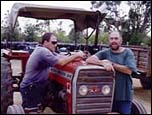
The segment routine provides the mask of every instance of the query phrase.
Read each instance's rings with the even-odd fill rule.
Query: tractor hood
[[[14,29],[16,21],[18,16],[31,18],[47,20],[54,19],[70,19],[74,21],[76,31],[82,31],[82,30],[90,27],[94,29],[96,28],[98,23],[102,21],[106,14],[99,11],[88,11],[80,8],[76,8],[60,7],[53,6],[39,5],[31,4],[19,3],[15,3],[12,8],[11,11],[9,19],[9,25],[10,29]]]

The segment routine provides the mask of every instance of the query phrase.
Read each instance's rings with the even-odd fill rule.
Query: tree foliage
[[[80,41],[82,37],[82,33],[80,32],[75,32],[75,29],[73,28],[72,27],[71,31],[70,31],[68,36],[71,42],[73,43],[77,42],[75,43],[80,43]]]
[[[113,31],[111,30],[118,29],[119,31],[118,25],[119,27],[119,23],[118,23],[120,16],[119,7],[121,3],[121,1],[94,1],[90,3],[92,4],[91,10],[92,9],[98,10],[96,9],[100,10],[101,7],[105,5],[107,7],[104,7],[108,10],[106,10],[107,12],[106,19],[105,17],[104,21],[106,25],[105,27],[104,25],[105,29],[107,27],[108,29],[108,31]],[[116,27],[111,26],[113,25]]]
[[[69,43],[70,41],[68,37],[67,35],[66,37],[66,32],[62,30],[58,30],[58,29],[52,33],[55,33],[57,37],[59,42],[64,43]]]
[[[121,32],[123,36],[124,39],[123,42],[125,45],[128,41],[131,44],[138,45],[142,43],[140,42],[147,42],[147,35],[151,30],[151,1],[128,1],[127,3],[130,8],[128,14],[126,15],[120,15],[121,10],[119,10],[121,2],[121,1],[93,1],[91,2],[92,6],[92,10],[94,8],[99,8],[99,10],[102,4],[103,6],[104,2],[107,6],[107,10],[108,10],[106,18],[104,20],[105,24],[101,24],[100,28],[105,28],[99,30],[104,30],[102,32],[106,31],[104,32],[110,31],[115,29]]]
[[[14,31],[13,32],[9,29],[8,20],[9,15],[9,11],[7,11],[7,14],[6,12],[4,18],[1,23],[1,41],[6,41],[4,40],[9,41],[17,41],[21,39],[22,38],[21,35],[21,29],[19,25],[19,23],[17,20]]]
[[[135,44],[140,45],[140,43],[145,41],[146,42],[147,35],[151,30],[151,1],[129,1],[128,4],[130,7],[129,13],[128,16],[129,18],[126,20],[122,21],[122,32],[126,35],[124,36],[123,36],[125,40],[125,41],[129,41],[131,45],[132,44]]]
[[[33,24],[29,23],[31,24],[26,24],[24,32],[25,34],[25,41],[31,42],[35,41],[39,41],[39,39],[41,35],[39,34],[41,29],[40,28],[40,27],[35,24]]]
[[[36,26],[39,27],[39,31],[41,35],[45,32],[47,31],[48,32],[52,31],[50,29],[50,20],[41,20],[37,19],[36,22]]]
[[[139,45],[142,43],[149,45],[151,40],[151,36],[150,38],[148,37],[147,39],[147,33],[151,32],[151,1],[126,1],[127,4],[130,9],[127,15],[120,15],[122,11],[120,10],[120,6],[122,2],[123,1],[91,1],[92,6],[91,8],[92,10],[96,9],[100,9],[102,5],[106,4],[107,8],[107,15],[100,25],[99,31],[100,33],[98,38],[99,38],[98,42],[101,43],[106,43],[107,41],[106,37],[108,37],[107,32],[114,30],[118,30],[122,33],[123,37],[123,44],[125,44],[128,42],[131,44]],[[7,11],[3,20],[1,23],[1,40],[8,39],[6,40],[19,41],[23,41],[21,40],[30,41],[39,41],[40,38],[44,32],[49,31],[50,33],[50,20],[44,20],[46,21],[38,20],[37,20],[36,24],[32,23],[26,24],[26,25],[23,32],[22,32],[19,24],[17,21],[16,26],[14,32],[11,37],[8,36],[10,32],[7,25],[7,21],[9,13],[9,11]],[[77,32],[75,35],[75,31],[73,25],[70,25],[72,29],[71,30],[69,34],[70,35],[66,35],[65,31],[63,31],[61,27],[63,23],[61,20],[58,24],[59,28],[58,28],[54,31],[56,34],[60,42],[82,43],[86,43],[86,39],[82,39],[86,37],[85,36],[82,32]],[[95,35],[93,34],[89,40],[88,42],[92,44],[93,42],[94,44]]]
[[[147,30],[148,32],[151,26],[151,1],[128,1],[128,5],[130,6],[129,16],[130,20],[128,21],[130,21],[130,25],[131,27],[132,33],[137,32],[143,33],[147,34]]]

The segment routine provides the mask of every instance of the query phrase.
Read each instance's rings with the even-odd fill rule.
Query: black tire
[[[147,112],[145,108],[142,104],[143,103],[138,102],[137,100],[133,99],[132,103],[131,114],[147,114]]]
[[[6,114],[8,106],[13,104],[13,81],[12,76],[11,63],[6,60],[6,59],[7,58],[1,57],[1,114]]]

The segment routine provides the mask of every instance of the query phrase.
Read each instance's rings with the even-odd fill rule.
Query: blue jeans
[[[115,101],[113,102],[113,106],[112,110],[113,112],[117,112],[121,114],[130,114],[131,112],[131,108],[132,102],[130,101]]]
[[[23,102],[22,104],[23,108],[31,108],[36,110],[40,108],[38,107],[41,106],[41,102],[42,103],[45,96],[47,92],[46,88],[47,86],[47,82],[42,82],[44,83],[34,83],[24,88],[20,88],[20,91],[22,96]]]

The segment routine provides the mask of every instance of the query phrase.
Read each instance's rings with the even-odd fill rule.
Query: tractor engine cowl
[[[52,82],[54,86],[53,88],[55,97],[56,97],[54,103],[56,103],[53,110],[60,113],[77,114],[94,114],[92,113],[102,114],[111,112],[113,96],[114,88],[114,82],[115,84],[114,77],[114,73],[112,72],[107,72],[103,67],[94,65],[88,65],[83,61],[78,60],[80,61],[74,61],[64,66],[61,66],[57,65],[51,68],[50,71],[49,77]]]

